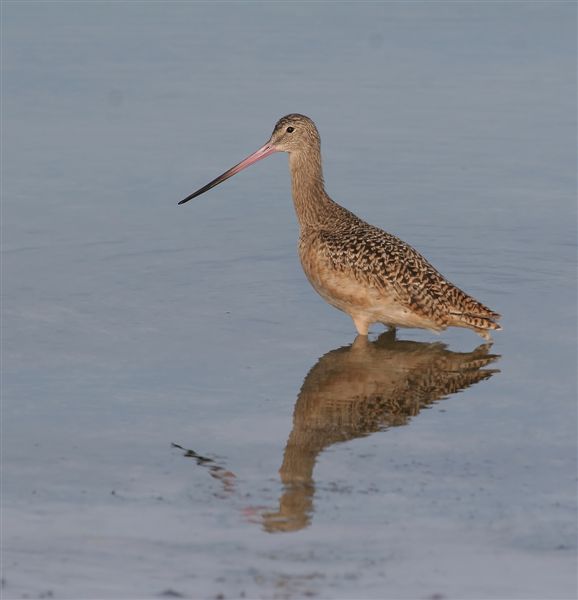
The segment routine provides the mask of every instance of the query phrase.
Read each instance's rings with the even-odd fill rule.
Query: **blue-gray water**
[[[137,598],[179,595],[191,598],[572,598],[576,597],[576,4],[559,2],[459,3],[343,3],[3,2],[3,504],[4,598]],[[286,157],[277,154],[183,207],[176,202],[266,142],[276,119],[289,111],[309,114],[322,134],[326,185],[335,200],[416,246],[451,280],[502,314],[504,327],[489,350],[470,331],[401,331],[401,343],[329,353],[354,341],[354,328],[348,317],[325,305],[307,284],[296,257],[297,226],[291,202]]]

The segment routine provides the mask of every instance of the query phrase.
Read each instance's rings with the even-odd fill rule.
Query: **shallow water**
[[[572,598],[576,596],[576,6],[569,3],[454,4],[68,3],[4,3],[3,364],[4,597],[121,598],[166,597],[215,598]],[[314,117],[322,134],[327,188],[337,201],[416,246],[451,280],[503,314],[504,329],[489,348],[469,331],[403,331],[392,341],[376,327],[369,344],[356,341],[350,319],[324,304],[309,287],[295,256],[297,233],[285,157],[274,156],[181,208],[177,201],[264,143],[278,116],[295,110]]]

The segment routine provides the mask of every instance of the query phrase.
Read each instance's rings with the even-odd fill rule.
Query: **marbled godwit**
[[[289,114],[278,121],[268,142],[248,157],[180,202],[182,204],[198,196],[254,163],[276,152],[288,152],[292,184],[292,195],[300,228],[299,255],[304,272],[314,288],[328,303],[350,315],[359,335],[367,335],[369,326],[377,321],[391,328],[410,327],[439,331],[451,326],[470,328],[487,340],[491,339],[489,331],[502,329],[497,322],[500,316],[449,282],[416,250],[395,236],[367,223],[332,200],[325,191],[322,170],[319,133],[313,121],[304,115]]]

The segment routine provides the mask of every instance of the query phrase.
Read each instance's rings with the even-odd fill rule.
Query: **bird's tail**
[[[488,310],[491,314],[491,316],[482,315],[475,313],[452,313],[450,324],[454,326],[469,328],[473,330],[486,340],[490,340],[491,338],[490,331],[498,331],[502,329],[501,325],[496,321],[500,318],[500,314]]]

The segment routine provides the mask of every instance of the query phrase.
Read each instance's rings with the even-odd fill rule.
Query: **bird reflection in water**
[[[312,518],[315,486],[313,472],[317,456],[331,445],[361,437],[395,426],[406,425],[421,409],[492,376],[498,369],[483,369],[498,359],[499,355],[489,354],[490,344],[482,344],[470,353],[451,352],[444,343],[423,343],[411,341],[396,341],[393,333],[387,332],[371,343],[366,336],[358,336],[352,345],[331,351],[321,357],[307,375],[299,393],[294,410],[292,431],[287,442],[280,474],[284,489],[277,512],[260,512],[259,520],[267,532],[297,531],[308,526]]]
[[[280,473],[283,488],[278,511],[268,512],[260,508],[245,508],[243,512],[251,521],[258,522],[267,532],[289,532],[305,528],[311,523],[315,486],[313,471],[318,455],[328,447],[395,426],[405,425],[424,408],[490,377],[499,371],[487,367],[501,357],[490,353],[491,344],[482,344],[469,353],[451,352],[445,344],[395,340],[395,332],[387,331],[372,343],[366,336],[358,336],[352,345],[333,350],[321,357],[305,377],[294,408],[293,427],[286,445]],[[216,496],[229,497],[236,492],[235,475],[212,458],[208,458],[174,443],[174,448],[184,451],[184,455],[208,470],[212,477],[221,482],[223,490]]]

